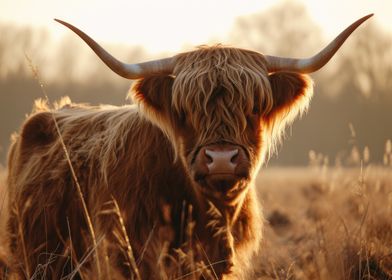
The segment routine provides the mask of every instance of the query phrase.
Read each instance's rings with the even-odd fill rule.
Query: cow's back
[[[64,261],[53,262],[53,275],[63,274],[64,267],[69,260],[69,250],[73,250],[76,258],[81,261],[92,244],[77,186],[79,184],[95,231],[96,239],[109,243],[114,238],[112,234],[119,221],[118,214],[121,214],[136,257],[142,254],[148,237],[154,226],[164,220],[160,209],[169,203],[175,208],[182,205],[172,205],[172,201],[184,201],[174,196],[188,196],[181,190],[172,191],[179,185],[183,186],[187,183],[181,172],[172,172],[180,167],[174,163],[172,148],[168,141],[158,129],[142,118],[136,106],[112,107],[92,107],[80,105],[76,106],[68,104],[51,112],[42,106],[25,121],[18,136],[15,136],[9,155],[9,171],[8,182],[10,197],[10,218],[8,224],[11,249],[16,261],[24,260],[24,267],[30,269],[26,272],[31,276],[38,265],[48,263],[51,257],[63,254]],[[114,201],[119,205],[122,213],[114,213]],[[41,253],[35,256],[25,255],[36,251]],[[71,168],[75,171],[76,178],[72,175]],[[43,255],[41,246],[46,246]],[[46,236],[41,236],[44,231]]]

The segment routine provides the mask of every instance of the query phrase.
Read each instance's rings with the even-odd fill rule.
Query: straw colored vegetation
[[[5,234],[4,233],[5,231],[6,217],[7,199],[5,189],[5,179],[6,173],[3,167],[0,164],[0,279],[2,279],[2,273],[3,275],[2,268],[6,265],[2,262],[7,258],[6,254],[5,249],[3,245],[5,241],[4,238]]]
[[[358,168],[347,169],[318,167],[291,170],[273,169],[260,174],[259,181],[260,197],[264,207],[264,214],[268,223],[265,229],[264,241],[258,265],[258,279],[392,279],[392,168],[384,168],[368,166],[362,169]]]
[[[266,222],[262,250],[259,257],[254,263],[256,274],[253,279],[392,279],[392,156],[387,153],[384,166],[367,165],[349,168],[331,168],[321,165],[312,165],[306,168],[265,168],[259,175],[257,184]],[[6,213],[5,196],[5,171],[2,167],[0,177],[0,234],[4,237],[4,218]],[[113,279],[117,279],[115,272],[110,270],[110,261],[105,257],[102,261],[103,265],[100,275],[111,275]],[[128,256],[130,264],[132,258],[127,236],[118,239],[123,241],[124,253]],[[195,273],[178,279],[200,279],[201,273]],[[6,259],[7,255],[1,239],[0,246],[0,258]],[[86,271],[82,279],[96,279],[96,274]],[[204,269],[202,274],[208,279],[214,279],[213,274]],[[83,260],[74,269],[83,272]],[[94,252],[86,252],[86,258],[94,258]],[[117,214],[121,225],[120,209],[116,209]],[[4,270],[0,276],[8,279]],[[161,279],[167,279],[163,271]],[[75,273],[69,275],[68,279],[72,278]]]
[[[385,142],[383,165],[375,165],[369,162],[371,154],[366,146],[362,152],[354,144],[349,157],[337,159],[335,168],[328,167],[328,158],[313,151],[309,153],[310,164],[308,168],[274,169],[267,169],[265,173],[261,172],[258,183],[260,199],[264,207],[264,215],[267,221],[262,249],[257,269],[259,279],[392,279],[392,140]],[[342,169],[342,164],[352,167]]]

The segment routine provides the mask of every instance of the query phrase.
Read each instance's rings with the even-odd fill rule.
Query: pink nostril
[[[238,149],[230,150],[222,150],[224,151],[217,150],[213,150],[205,149],[205,153],[206,157],[208,160],[207,164],[206,162],[208,168],[211,173],[233,173],[237,164],[235,160],[239,152],[239,150]]]

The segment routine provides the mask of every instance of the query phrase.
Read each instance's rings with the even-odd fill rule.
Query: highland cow
[[[257,199],[254,183],[257,172],[279,141],[286,125],[306,109],[312,96],[312,80],[306,75],[324,66],[353,31],[370,16],[366,16],[351,25],[317,55],[307,59],[295,59],[270,56],[247,50],[220,46],[204,47],[168,58],[136,64],[125,64],[114,58],[83,32],[68,23],[59,21],[79,35],[112,70],[125,78],[137,80],[130,92],[136,104],[122,107],[102,106],[96,107],[74,104],[65,99],[51,110],[45,102],[36,102],[35,110],[24,123],[10,150],[8,180],[10,216],[8,221],[9,249],[12,255],[11,271],[21,278],[45,277],[58,280],[63,277],[150,279],[201,279],[244,278],[251,270],[251,258],[257,254],[262,234],[263,219]]]

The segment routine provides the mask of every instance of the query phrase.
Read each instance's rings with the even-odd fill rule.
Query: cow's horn
[[[309,73],[317,71],[327,63],[337,51],[354,30],[365,21],[374,14],[370,14],[364,17],[363,17],[352,24],[348,27],[328,45],[316,55],[312,57],[303,59],[289,58],[270,56],[266,55],[265,57],[267,61],[267,67],[269,72],[275,72],[284,71],[304,73]]]
[[[68,23],[58,19],[54,19],[58,22],[64,25],[70,29],[77,34],[80,38],[84,40],[103,62],[112,70],[119,75],[125,78],[130,79],[137,79],[142,78],[149,75],[158,74],[171,74],[173,70],[174,66],[174,58],[171,57],[157,60],[144,62],[135,64],[127,64],[122,62],[118,60],[110,54],[89,36],[74,26]]]

